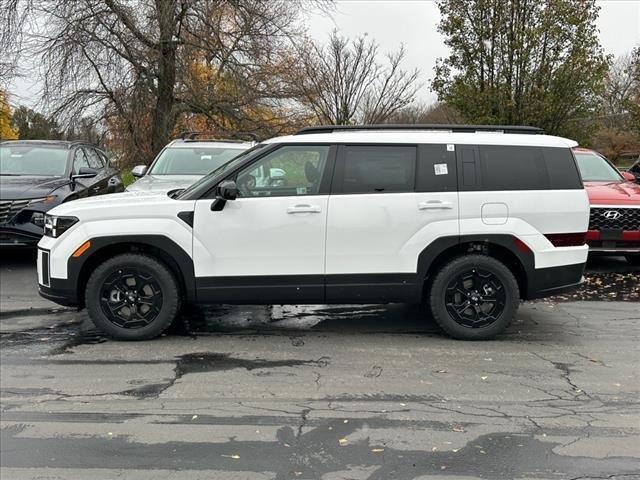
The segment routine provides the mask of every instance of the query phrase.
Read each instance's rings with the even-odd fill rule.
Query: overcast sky
[[[430,91],[429,84],[432,77],[436,59],[447,55],[447,51],[442,36],[436,31],[440,16],[435,1],[427,0],[338,0],[335,11],[332,15],[318,14],[311,17],[308,22],[311,36],[321,41],[335,28],[352,38],[366,33],[378,42],[383,52],[396,51],[403,42],[406,50],[406,67],[420,69],[425,86],[420,93],[421,99],[428,102],[435,101],[435,95]],[[601,43],[607,53],[618,55],[631,51],[634,46],[640,44],[640,0],[605,0],[597,2],[601,8],[598,23]]]
[[[330,15],[319,13],[311,15],[307,22],[310,35],[317,40],[325,41],[329,33],[335,28],[350,37],[366,34],[377,41],[380,45],[381,52],[396,51],[403,42],[406,50],[405,68],[418,68],[421,72],[424,86],[419,95],[420,99],[428,102],[435,101],[435,96],[428,88],[436,58],[445,56],[447,51],[442,38],[436,30],[439,19],[439,13],[435,2],[430,0],[337,0],[335,9]],[[636,45],[640,44],[640,0],[603,0],[598,2],[601,8],[598,24],[601,42],[606,52],[617,55],[629,52]],[[24,79],[15,82],[10,88],[12,104],[35,104],[38,85]]]

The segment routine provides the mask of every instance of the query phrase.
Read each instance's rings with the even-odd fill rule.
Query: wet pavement
[[[36,298],[31,254],[17,253],[0,258],[0,400],[1,404],[0,475],[3,479],[339,479],[539,479],[640,478],[640,288],[637,270],[617,258],[596,258],[589,263],[586,285],[577,293],[522,305],[516,321],[500,339],[487,342],[460,342],[445,338],[420,307],[407,305],[275,306],[223,306],[189,310],[170,334],[153,341],[137,343],[106,341],[88,320],[85,313],[58,308]]]

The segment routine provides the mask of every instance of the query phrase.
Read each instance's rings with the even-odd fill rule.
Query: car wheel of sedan
[[[180,308],[180,292],[178,284],[169,268],[152,256],[141,254],[122,254],[109,259],[97,267],[91,275],[86,287],[85,301],[89,315],[95,325],[109,337],[119,340],[144,340],[156,337],[166,330],[174,320]]]
[[[519,291],[517,282],[511,271],[502,263],[496,259],[485,255],[466,255],[452,260],[442,267],[431,283],[428,299],[433,317],[441,328],[452,337],[465,340],[481,340],[490,339],[505,330],[515,316],[519,302]]]
[[[640,265],[640,254],[630,254],[632,255],[627,255],[626,258],[627,262],[632,265]]]

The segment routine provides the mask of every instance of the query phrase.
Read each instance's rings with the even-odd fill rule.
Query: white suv
[[[455,339],[487,339],[504,330],[515,315],[520,300],[550,295],[580,284],[588,251],[585,241],[590,207],[571,149],[575,141],[544,135],[537,129],[526,127],[448,126],[377,126],[373,127],[311,127],[292,135],[263,142],[206,176],[185,191],[163,196],[138,196],[126,193],[71,202],[54,208],[46,219],[45,236],[39,244],[38,271],[41,295],[63,305],[86,306],[94,323],[111,337],[122,339],[147,339],[159,335],[174,321],[183,303],[292,304],[426,302],[439,325]],[[275,184],[260,184],[257,179],[273,169],[281,169],[285,174]]]

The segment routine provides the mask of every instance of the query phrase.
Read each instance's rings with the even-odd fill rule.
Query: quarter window
[[[338,177],[339,184],[338,189],[343,193],[388,193],[413,191],[414,187],[416,156],[416,147],[408,146],[344,146],[341,164],[342,178]]]
[[[284,146],[258,160],[238,173],[236,180],[240,196],[245,197],[268,196],[290,196],[313,195],[319,194],[321,182],[324,172],[330,148],[327,144],[317,146]]]
[[[488,146],[480,145],[480,156],[481,172],[483,188],[487,190],[511,190],[534,189],[548,189],[550,183],[541,149],[536,147],[514,146]]]
[[[86,156],[90,167],[98,170],[103,168],[104,166],[102,160],[98,155],[94,149],[87,148],[89,149],[85,149]]]

